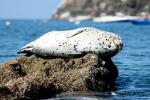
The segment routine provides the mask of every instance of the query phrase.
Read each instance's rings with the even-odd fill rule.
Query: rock
[[[76,58],[44,58],[34,56],[28,57],[22,57],[9,61],[4,64],[0,65],[0,96],[4,99],[18,99],[22,98],[27,99],[40,99],[52,97],[59,93],[64,92],[85,91],[85,92],[92,91],[105,91],[114,89],[115,81],[118,75],[118,71],[117,68],[110,59],[105,59],[105,60],[93,54],[88,54],[82,57]]]

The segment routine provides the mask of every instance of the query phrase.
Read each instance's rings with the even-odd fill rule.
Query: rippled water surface
[[[5,20],[0,20],[0,63],[3,63],[18,56],[20,56],[16,53],[19,48],[49,31],[56,30],[62,30],[73,29],[79,27],[84,27],[88,26],[91,27],[95,27],[104,30],[117,33],[118,34],[122,37],[124,43],[124,47],[123,49],[117,56],[113,57],[113,60],[117,66],[119,70],[119,76],[116,82],[117,83],[116,90],[107,92],[105,93],[90,93],[82,94],[82,93],[74,95],[59,95],[57,99],[55,98],[53,99],[58,100],[63,99],[72,100],[92,100],[90,99],[96,100],[100,99],[104,100],[111,99],[126,99],[124,100],[131,99],[135,100],[139,99],[150,100],[150,25],[133,25],[133,24],[129,22],[119,23],[97,23],[90,21],[84,21],[80,23],[82,24],[76,25],[73,23],[66,21],[58,21],[36,20],[11,20],[11,24],[10,26],[6,26],[5,24]]]

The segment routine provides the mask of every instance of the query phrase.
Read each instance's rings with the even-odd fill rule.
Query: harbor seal
[[[109,32],[106,32],[95,28],[89,27],[85,27],[81,28],[78,28],[73,30],[61,31],[52,31],[45,34],[39,38],[32,42],[26,45],[20,49],[18,53],[23,53],[27,54],[27,55],[32,53],[41,56],[54,56],[67,57],[71,56],[71,57],[75,56],[82,55],[89,53],[93,53],[98,55],[102,57],[112,57],[117,54],[121,49],[122,51],[123,44],[121,38],[117,35],[113,33]]]

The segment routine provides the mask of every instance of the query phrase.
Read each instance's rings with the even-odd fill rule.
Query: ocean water
[[[56,96],[59,98],[55,98],[52,100],[66,100],[64,99],[71,100],[102,100],[114,99],[117,100],[150,100],[150,25],[135,25],[129,22],[109,23],[98,23],[90,21],[84,21],[82,22],[78,25],[76,25],[72,22],[64,21],[42,20],[10,20],[11,24],[8,26],[5,25],[5,20],[0,20],[0,63],[3,63],[7,61],[16,57],[20,56],[22,56],[17,54],[17,50],[26,44],[33,40],[34,40],[45,33],[49,31],[56,30],[64,30],[73,29],[79,27],[94,27],[107,31],[113,32],[118,34],[121,36],[124,43],[124,47],[123,49],[119,54],[112,58],[114,62],[117,66],[119,71],[119,76],[116,81],[116,90],[102,93],[97,93],[99,92],[93,93],[83,93],[67,94],[63,94]]]

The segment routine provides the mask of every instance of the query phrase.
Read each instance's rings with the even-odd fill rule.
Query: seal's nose
[[[121,51],[123,47],[123,41],[122,43],[121,39],[116,39],[116,37],[113,41],[114,45],[116,46],[119,51]]]

